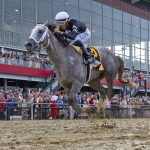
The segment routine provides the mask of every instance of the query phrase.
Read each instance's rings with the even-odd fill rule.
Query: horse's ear
[[[44,26],[48,27],[49,24],[48,19],[44,24]]]

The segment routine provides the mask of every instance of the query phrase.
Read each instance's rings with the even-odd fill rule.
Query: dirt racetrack
[[[26,150],[59,150],[63,149],[68,150],[144,150],[142,149],[150,150],[150,119],[109,119],[111,120],[105,119],[94,119],[92,120],[49,120],[45,121],[41,120],[37,121],[0,121],[0,150],[6,149],[11,150],[9,149]]]

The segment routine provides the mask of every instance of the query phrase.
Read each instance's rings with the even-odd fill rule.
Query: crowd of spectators
[[[104,113],[106,113],[105,115],[108,117],[113,117],[117,118],[119,117],[123,118],[132,117],[150,117],[150,98],[149,96],[135,97],[131,97],[128,95],[126,95],[123,97],[116,95],[110,100],[106,100],[104,103],[105,108],[106,108]],[[111,108],[111,114],[109,110],[109,109]]]
[[[33,119],[53,119],[62,118],[67,119],[71,118],[72,119],[78,117],[78,114],[74,112],[74,113],[70,112],[71,110],[67,102],[67,95],[63,92],[56,92],[55,94],[51,94],[48,92],[42,92],[35,90],[30,90],[29,89],[28,94],[24,94],[21,89],[10,90],[6,91],[2,89],[0,89],[0,119],[5,119],[9,120],[11,116],[15,115],[22,116],[24,120],[25,119],[31,119],[32,115],[31,110],[33,113]],[[80,107],[87,108],[95,107],[96,106],[101,105],[101,108],[99,113],[103,113],[104,116],[109,117],[113,117],[117,118],[119,117],[123,118],[130,117],[143,117],[150,116],[149,106],[150,104],[150,97],[144,97],[146,96],[135,98],[131,98],[128,96],[124,96],[123,99],[120,95],[116,95],[110,100],[102,100],[97,94],[93,95],[89,94],[79,93],[76,98],[77,105]],[[88,115],[85,113],[81,115],[84,117]],[[143,109],[147,113],[143,115],[143,111]]]
[[[3,64],[13,65],[22,66],[37,68],[41,68],[52,69],[52,67],[53,67],[49,58],[50,57],[48,57],[44,55],[42,56],[41,54],[40,56],[34,55],[30,55],[26,53],[22,54],[17,54],[16,52],[16,54],[9,52],[5,51],[7,52],[4,52],[0,51],[0,63]]]

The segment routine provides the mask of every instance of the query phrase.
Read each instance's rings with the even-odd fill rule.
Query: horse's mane
[[[59,41],[66,47],[66,45],[67,47],[69,43],[68,42],[64,37],[59,35],[54,33],[54,31],[55,27],[56,29],[56,24],[48,24],[48,29],[53,33],[55,34],[54,35],[58,40]]]

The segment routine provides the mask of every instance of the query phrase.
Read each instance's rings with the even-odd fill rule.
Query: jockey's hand
[[[56,27],[53,32],[55,33],[60,31],[59,28]]]
[[[63,36],[63,32],[59,31],[58,31],[53,34],[55,34]]]
[[[57,28],[54,29],[54,34],[64,35],[62,34],[64,33]]]

